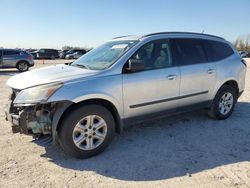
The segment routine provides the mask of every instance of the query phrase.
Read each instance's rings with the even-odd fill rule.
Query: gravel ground
[[[5,84],[6,80],[13,75],[18,74],[15,70],[0,70],[0,183],[0,187],[121,187],[211,187],[215,188],[230,187],[250,187],[250,72],[250,68],[248,68],[245,91],[239,100],[234,112],[230,118],[224,121],[217,121],[209,119],[205,112],[201,111],[183,114],[155,121],[145,123],[131,127],[125,131],[123,135],[117,135],[111,145],[106,151],[99,155],[90,159],[84,160],[80,160],[68,157],[56,146],[53,145],[49,136],[34,142],[33,137],[17,134],[12,134],[10,124],[5,119],[3,109],[8,97],[10,90]],[[40,61],[36,62],[35,68],[61,62],[61,60],[55,61],[45,61],[45,65]],[[248,64],[250,67],[250,59],[248,59]]]

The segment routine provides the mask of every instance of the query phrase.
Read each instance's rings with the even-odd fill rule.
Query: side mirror
[[[136,72],[144,70],[144,65],[143,60],[130,59],[128,62],[128,66],[127,71],[132,72]]]

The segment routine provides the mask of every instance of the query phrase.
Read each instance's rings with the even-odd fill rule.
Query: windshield
[[[107,68],[111,66],[120,57],[129,49],[135,44],[139,41],[133,40],[127,40],[125,41],[114,41],[108,42],[92,50],[78,59],[73,63],[72,62],[72,66],[77,66],[93,70],[102,70]]]

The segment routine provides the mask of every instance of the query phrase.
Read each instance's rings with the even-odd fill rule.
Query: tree
[[[66,46],[68,45],[64,46],[63,45],[62,50],[66,50],[77,49],[83,49],[87,51],[89,51],[93,48],[81,47],[80,47]]]
[[[250,34],[244,37],[238,37],[234,43],[234,45],[237,49],[239,51],[246,51],[250,52]]]

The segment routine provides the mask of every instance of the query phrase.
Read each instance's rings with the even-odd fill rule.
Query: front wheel
[[[215,119],[222,120],[226,119],[232,114],[235,104],[237,101],[237,97],[235,89],[233,87],[226,85],[225,85],[221,87],[217,93],[214,99],[211,107],[208,114],[213,118]]]
[[[65,152],[65,153],[78,158],[87,158],[91,157],[100,153],[109,145],[111,141],[114,136],[115,128],[115,123],[112,115],[109,110],[102,106],[98,105],[86,105],[75,108],[70,111],[69,115],[62,120],[59,131],[59,141],[61,146]]]

